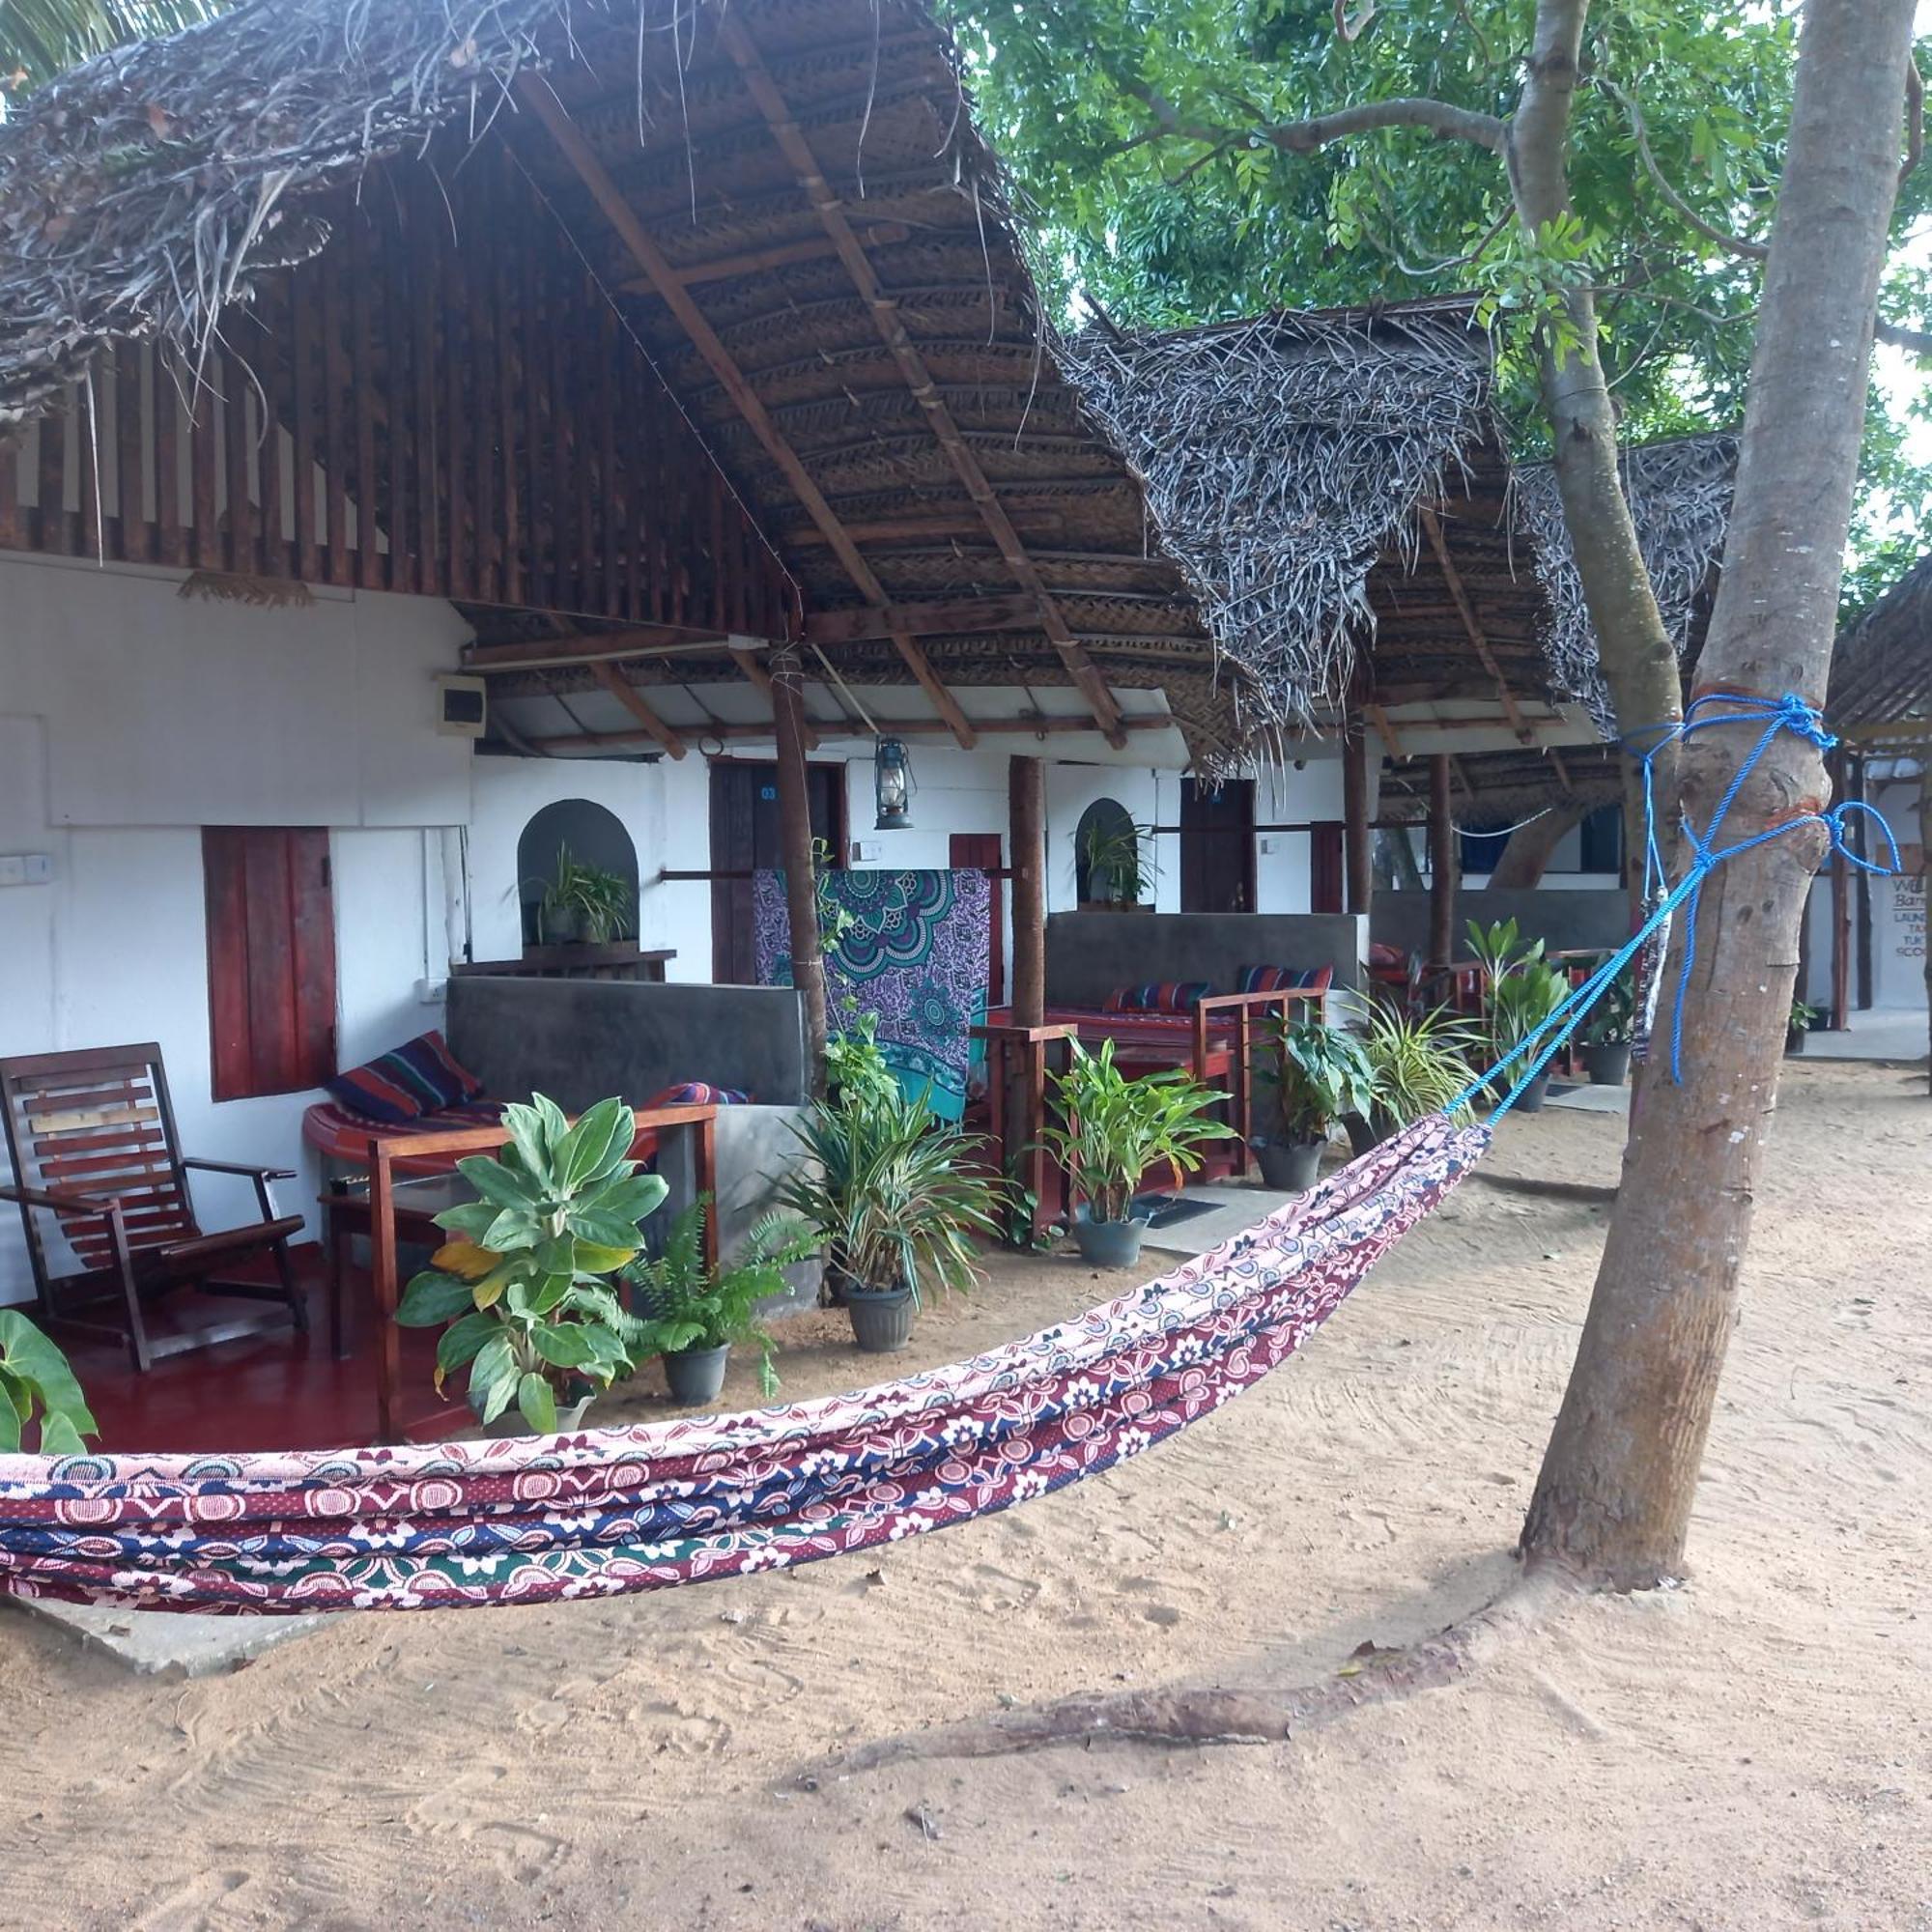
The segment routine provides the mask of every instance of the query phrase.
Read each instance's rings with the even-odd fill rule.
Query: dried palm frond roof
[[[1888,737],[1922,745],[1932,724],[1932,554],[1915,564],[1838,639],[1833,657],[1827,712],[1833,727],[1864,744],[1882,743]]]
[[[1492,350],[1464,298],[1265,317],[1205,328],[1131,333],[1107,326],[1088,327],[1065,351],[1070,372],[1141,472],[1165,540],[1186,566],[1223,649],[1315,719],[1371,692],[1391,702],[1471,691],[1473,660],[1463,601],[1508,683],[1519,696],[1580,700],[1607,726],[1595,643],[1548,465],[1511,466],[1493,405]],[[1714,434],[1634,447],[1623,456],[1632,507],[1669,631],[1683,653],[1699,636],[1727,523],[1736,439]],[[1425,510],[1443,530],[1446,554],[1423,539]]]
[[[1707,433],[1629,446],[1619,453],[1623,484],[1665,629],[1681,661],[1692,661],[1701,645],[1728,524],[1738,458],[1738,439],[1730,434]],[[1615,731],[1615,724],[1551,466],[1523,466],[1517,477],[1519,515],[1533,542],[1530,554],[1551,610],[1545,649],[1556,689],[1585,705],[1606,737]]]

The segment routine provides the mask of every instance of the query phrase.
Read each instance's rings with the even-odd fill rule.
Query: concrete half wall
[[[1048,1004],[1097,1009],[1116,987],[1153,981],[1206,980],[1217,991],[1235,991],[1241,967],[1270,963],[1308,971],[1330,965],[1336,988],[1354,989],[1362,982],[1363,923],[1353,915],[1192,914],[1077,912],[1051,915],[1047,921],[1045,978]]]
[[[1550,951],[1616,948],[1631,934],[1630,900],[1621,889],[1570,891],[1532,888],[1465,890],[1459,895],[1455,930],[1459,957],[1467,956],[1466,921],[1473,920],[1484,926],[1515,917],[1525,939],[1543,938]],[[1372,903],[1371,929],[1374,940],[1411,953],[1426,956],[1429,946],[1430,903],[1427,892],[1378,891]]]
[[[572,1114],[611,1094],[639,1106],[669,1085],[696,1080],[745,1092],[762,1105],[796,1106],[807,1096],[806,1049],[801,1001],[791,989],[458,976],[448,987],[448,1039],[457,1058],[482,1080],[493,1098],[525,1099],[541,1091]]]

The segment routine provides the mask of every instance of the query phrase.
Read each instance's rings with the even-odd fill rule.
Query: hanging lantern
[[[911,773],[907,749],[903,741],[890,737],[877,739],[875,750],[875,772],[876,830],[898,830],[911,828],[910,810]]]

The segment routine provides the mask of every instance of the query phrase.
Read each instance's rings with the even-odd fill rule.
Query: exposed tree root
[[[793,1783],[811,1791],[830,1781],[905,1762],[1014,1754],[1069,1744],[1131,1743],[1202,1746],[1274,1743],[1334,1721],[1353,1709],[1453,1684],[1539,1619],[1550,1605],[1581,1588],[1569,1570],[1544,1562],[1528,1569],[1489,1605],[1434,1635],[1396,1649],[1364,1644],[1330,1680],[1295,1687],[1204,1688],[1078,1695],[1053,1704],[1011,1710],[859,1747],[816,1761],[799,1773]]]

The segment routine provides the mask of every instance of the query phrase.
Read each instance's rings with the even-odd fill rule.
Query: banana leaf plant
[[[553,1100],[537,1094],[529,1105],[507,1105],[502,1119],[511,1140],[495,1154],[465,1158],[457,1168],[480,1198],[435,1217],[451,1237],[405,1290],[396,1320],[411,1327],[448,1323],[439,1341],[435,1380],[440,1392],[447,1376],[468,1365],[470,1403],[486,1427],[515,1403],[531,1431],[546,1435],[557,1429],[558,1395],[600,1390],[632,1372],[640,1358],[641,1325],[623,1306],[612,1279],[635,1261],[645,1244],[639,1224],[665,1201],[668,1184],[631,1160],[635,1116],[619,1099],[600,1100],[573,1125]]]

